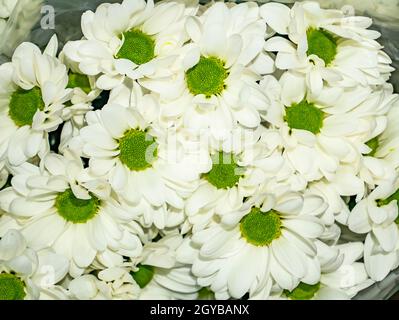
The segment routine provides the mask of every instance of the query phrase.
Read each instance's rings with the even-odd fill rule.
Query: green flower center
[[[127,59],[133,62],[138,65],[144,64],[152,60],[155,56],[155,41],[148,35],[137,29],[134,29],[123,33],[124,42],[116,56],[118,58]]]
[[[70,72],[68,76],[69,78],[67,88],[72,88],[70,89],[76,88],[80,88],[87,94],[88,94],[92,91],[89,79],[87,76],[82,74]]]
[[[137,267],[138,267],[138,271],[134,272],[130,272],[131,275],[140,288],[145,288],[152,279],[154,275],[154,267],[152,266],[139,264]]]
[[[212,157],[213,163],[211,171],[203,175],[206,180],[218,189],[226,189],[234,187],[238,182],[242,175],[243,168],[237,165],[234,159],[234,155],[230,153],[219,152]]]
[[[25,90],[19,87],[11,96],[9,107],[9,115],[16,125],[20,127],[27,125],[32,126],[33,118],[37,111],[38,110],[43,110],[45,106],[42,98],[41,89],[37,87],[35,87],[29,90]]]
[[[302,282],[300,282],[298,286],[292,291],[284,290],[284,294],[289,298],[293,300],[311,300],[320,288],[320,283],[319,283],[312,285],[306,284]]]
[[[370,140],[366,143],[367,146],[372,149],[370,153],[369,152],[368,156],[374,157],[378,149],[379,145],[379,137],[377,136]]]
[[[391,202],[395,200],[397,201],[397,205],[399,210],[399,188],[397,191],[390,196],[389,197],[385,199],[381,199],[376,201],[377,202],[377,206],[379,207],[387,205]],[[399,216],[395,219],[395,223],[399,225]]]
[[[271,244],[273,240],[279,238],[281,234],[281,230],[282,226],[280,217],[278,212],[274,210],[271,210],[267,212],[263,212],[258,208],[253,208],[250,213],[243,217],[240,222],[240,228],[241,234],[246,240],[249,243],[256,246],[267,246]]]
[[[213,291],[206,287],[202,287],[198,292],[198,300],[213,300],[215,299],[215,295]]]
[[[307,37],[308,47],[307,54],[308,56],[312,55],[316,55],[325,62],[326,67],[334,60],[337,53],[337,42],[335,38],[334,38],[332,34],[322,29],[317,29],[311,28],[307,30]]]
[[[197,64],[186,72],[186,77],[187,85],[191,93],[194,95],[204,94],[208,99],[213,95],[218,95],[226,88],[225,81],[228,75],[225,65],[223,61],[215,57],[209,57],[207,58],[202,56]]]
[[[16,275],[7,273],[1,273],[0,276],[0,300],[23,300],[26,295],[24,282],[19,278]]]
[[[91,199],[87,200],[76,198],[71,189],[68,189],[62,193],[58,194],[55,201],[55,206],[59,215],[69,222],[76,224],[80,223],[84,223],[88,221],[94,217],[98,213],[100,206],[100,200],[92,195]]]
[[[154,137],[143,131],[134,129],[131,129],[125,133],[123,137],[119,140],[119,148],[120,152],[119,157],[122,163],[126,165],[130,170],[135,171],[141,171],[151,167],[157,156],[157,149],[158,145]]]
[[[286,108],[286,113],[285,120],[291,129],[297,129],[306,130],[311,132],[315,134],[319,133],[323,125],[324,113],[312,103],[308,103],[305,99],[298,104],[294,104]]]

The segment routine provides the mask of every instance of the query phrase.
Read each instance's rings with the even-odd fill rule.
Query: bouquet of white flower
[[[14,51],[11,60],[0,66],[0,300],[37,299],[351,299],[360,291],[385,278],[399,265],[399,100],[389,81],[394,68],[379,41],[380,33],[369,28],[373,22],[369,17],[356,16],[352,7],[346,6],[341,10],[321,8],[318,2],[306,1],[293,4],[244,2],[239,4],[216,2],[200,5],[197,0],[146,0],[125,0],[120,3],[102,3],[93,11],[85,11],[80,19],[83,38],[60,45],[55,34],[43,50],[32,42],[23,42]],[[13,1],[0,1],[0,18]]]

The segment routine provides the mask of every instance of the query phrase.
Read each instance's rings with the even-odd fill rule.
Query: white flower
[[[0,240],[0,300],[17,300],[28,299],[26,300],[38,299],[42,291],[50,292],[55,289],[55,284],[61,281],[65,276],[68,270],[68,260],[63,256],[55,254],[50,249],[46,249],[36,252],[28,246],[26,241],[20,232],[11,228]]]
[[[197,283],[197,280],[191,272],[191,267],[189,264],[179,263],[176,259],[176,254],[178,247],[182,245],[183,241],[182,237],[174,231],[157,242],[149,243],[144,247],[143,254],[139,265],[135,260],[137,265],[133,269],[132,275],[135,280],[141,289],[139,299],[146,300],[192,300],[197,298],[198,292],[201,288]]]
[[[390,65],[391,61],[388,55],[381,50],[382,46],[374,40],[381,36],[377,31],[366,29],[373,23],[369,17],[346,16],[342,10],[321,9],[318,2],[310,1],[296,2],[291,9],[284,5],[275,3],[266,4],[261,7],[261,14],[270,27],[283,35],[288,35],[289,40],[279,36],[269,39],[266,44],[266,50],[277,52],[276,63],[277,68],[285,70],[294,70],[304,74],[310,89],[315,95],[319,94],[324,86],[323,81],[336,86],[351,87],[359,85],[380,85],[388,80],[393,69]]]
[[[184,204],[183,198],[195,190],[201,170],[201,163],[196,160],[196,155],[188,153],[184,145],[180,143],[179,133],[174,130],[166,131],[161,128],[153,121],[151,112],[139,112],[146,109],[150,110],[158,107],[155,95],[143,95],[139,92],[141,88],[137,86],[136,99],[132,106],[125,107],[113,102],[108,103],[103,109],[87,113],[88,126],[83,128],[80,132],[80,138],[83,144],[83,154],[90,159],[88,171],[90,175],[103,177],[108,180],[114,190],[131,209],[143,215],[143,224],[148,228],[153,222],[159,229],[176,226],[184,220],[184,212],[182,211]]]
[[[83,300],[128,300],[137,299],[140,289],[133,279],[128,270],[124,268],[111,268],[100,271],[97,277],[91,274],[83,275],[74,279],[69,283],[68,288],[69,294],[76,299]]]
[[[270,131],[260,126],[258,130],[250,131],[238,129],[233,131],[231,139],[225,142],[220,146],[210,143],[209,150],[210,155],[208,168],[202,176],[198,189],[186,200],[185,209],[188,219],[194,230],[199,230],[207,225],[215,214],[222,216],[227,213],[238,210],[242,207],[244,199],[252,196],[267,184],[270,189],[274,188],[280,180],[285,180],[286,176],[284,169],[284,160],[281,154],[281,138],[277,131]]]
[[[320,241],[316,241],[318,259],[320,263],[321,273],[320,281],[315,284],[307,284],[302,282],[292,291],[285,290],[279,293],[283,299],[286,298],[294,300],[347,300],[353,297],[360,291],[374,283],[369,279],[363,263],[357,262],[363,255],[363,244],[360,242],[355,242],[329,247]]]
[[[56,59],[54,50],[57,46],[57,40],[54,36],[50,41],[48,46],[42,54],[38,47],[29,42],[22,43],[15,51],[12,58],[12,62],[0,65],[0,126],[2,130],[2,136],[0,140],[0,159],[7,159],[11,165],[17,166],[38,154],[42,156],[48,151],[48,132],[54,131],[62,122],[62,115],[64,104],[70,97],[71,89],[66,89],[68,78],[65,66]]]
[[[255,128],[261,123],[258,108],[262,107],[258,102],[259,96],[262,96],[256,83],[259,79],[259,75],[273,72],[273,59],[263,52],[264,40],[266,36],[266,25],[260,19],[258,6],[254,3],[243,3],[230,8],[222,2],[217,2],[211,6],[199,17],[188,17],[185,27],[192,41],[182,48],[179,63],[182,67],[178,73],[162,79],[143,79],[139,82],[148,89],[160,94],[162,103],[161,114],[163,121],[177,121],[186,127],[195,130],[210,130],[215,137],[225,135],[234,127],[237,122],[246,127]]]
[[[306,281],[313,284],[318,282],[320,277],[320,271],[316,255],[315,239],[323,233],[324,227],[319,219],[309,215],[303,203],[307,201],[298,194],[293,193],[283,195],[271,200],[267,198],[255,206],[247,206],[247,210],[237,215],[233,215],[228,218],[222,217],[222,223],[215,223],[200,231],[193,234],[191,244],[188,240],[178,251],[178,261],[193,263],[192,270],[193,274],[198,277],[198,284],[204,287],[209,287],[214,292],[216,299],[241,298],[245,293],[249,293],[249,297],[260,296],[264,299],[268,297],[274,281],[282,288],[291,290],[297,286],[300,281]]]
[[[386,85],[374,91],[366,87],[360,87],[353,89],[345,89],[334,87],[325,87],[317,98],[308,91],[304,77],[292,72],[285,72],[278,83],[271,77],[266,77],[261,84],[266,92],[271,92],[273,102],[265,117],[267,121],[279,128],[284,141],[283,144],[285,148],[284,155],[298,174],[307,181],[316,181],[324,177],[339,188],[340,195],[346,195],[363,194],[364,190],[363,182],[357,176],[363,154],[371,153],[371,148],[365,145],[368,141],[383,131],[386,126],[386,114],[398,96],[392,94],[392,86]],[[275,98],[280,95],[280,100]]]
[[[348,226],[354,232],[367,235],[365,242],[364,257],[366,269],[371,278],[376,281],[384,279],[388,274],[392,270],[399,264],[399,234],[397,222],[398,214],[398,180],[396,176],[394,180],[380,185],[375,189],[364,199],[357,204],[349,215]]]
[[[120,4],[101,4],[95,12],[89,11],[85,12],[82,17],[82,31],[84,35],[84,40],[68,42],[64,48],[64,53],[70,60],[79,64],[79,69],[85,74],[93,76],[100,75],[96,83],[99,88],[108,90],[122,83],[126,75],[134,80],[145,77],[155,78],[164,76],[170,72],[169,68],[174,62],[182,45],[188,39],[183,27],[186,17],[196,13],[197,7],[194,0],[186,6],[183,1],[176,1],[160,2],[154,6],[153,0],[146,1],[142,0],[125,0]]]
[[[97,253],[102,252],[108,249],[125,256],[136,256],[140,254],[142,245],[134,230],[139,226],[133,220],[132,215],[125,211],[117,201],[109,197],[110,189],[106,182],[101,180],[84,180],[83,167],[80,158],[73,156],[68,157],[51,154],[42,160],[40,168],[27,163],[20,167],[11,182],[12,186],[0,192],[0,205],[3,210],[17,220],[19,228],[32,248],[39,250],[43,248],[52,247],[56,252],[65,256],[70,260],[69,272],[75,276],[81,274],[93,261]],[[81,173],[84,181],[80,182]]]

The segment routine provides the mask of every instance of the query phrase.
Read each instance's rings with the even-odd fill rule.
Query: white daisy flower
[[[12,62],[0,65],[0,126],[2,130],[2,136],[0,140],[0,159],[7,159],[11,165],[17,166],[38,154],[42,156],[48,151],[48,133],[55,130],[62,122],[62,115],[64,104],[70,97],[71,89],[67,89],[68,78],[65,66],[55,58],[54,47],[56,47],[57,40],[55,36],[50,40],[48,47],[41,53],[38,47],[31,43],[22,43],[15,51],[12,58]]]
[[[182,237],[176,233],[172,233],[156,242],[150,242],[145,245],[141,257],[133,258],[130,262],[124,261],[118,266],[103,269],[100,267],[98,278],[92,275],[84,275],[71,281],[68,285],[68,289],[73,295],[79,299],[157,299],[161,300],[178,299],[195,299],[200,288],[197,284],[195,278],[191,275],[190,266],[180,264],[176,264],[176,249],[182,242]]]
[[[366,269],[371,278],[376,281],[380,281],[386,277],[390,271],[397,267],[399,263],[399,242],[398,219],[399,180],[396,177],[394,180],[380,185],[375,189],[364,199],[359,202],[354,208],[349,216],[348,225],[351,231],[361,234],[367,234],[365,242],[364,258]]]
[[[256,296],[268,297],[274,281],[282,288],[293,290],[301,280],[313,284],[318,282],[320,277],[320,270],[316,255],[316,247],[313,241],[324,232],[324,227],[318,218],[310,216],[308,212],[304,212],[306,199],[298,194],[285,194],[272,201],[267,201],[259,206],[249,207],[244,214],[233,216],[228,219],[222,218],[222,222],[228,222],[233,226],[229,227],[224,223],[215,223],[200,231],[193,234],[191,244],[188,240],[178,251],[178,261],[192,263],[192,273],[198,277],[198,284],[204,287],[208,287],[214,292],[217,299],[240,298],[249,292],[249,297]]]
[[[354,242],[330,247],[319,241],[316,243],[318,250],[318,257],[321,267],[321,274],[320,281],[315,284],[307,284],[302,282],[292,291],[285,290],[281,292],[283,298],[287,298],[293,300],[348,300],[355,296],[360,291],[374,283],[369,279],[363,263],[357,262],[363,255],[363,244],[360,242]]]
[[[65,276],[68,270],[68,261],[65,257],[55,254],[50,250],[46,249],[36,252],[28,246],[26,241],[20,232],[11,228],[0,240],[0,300],[31,300],[38,299],[42,290],[49,292],[53,290],[55,284],[61,281]]]
[[[265,78],[261,84],[266,93],[274,89],[273,97],[274,103],[270,104],[270,109],[266,117],[268,121],[279,129],[284,140],[283,144],[285,148],[284,155],[298,175],[310,182],[319,180],[324,177],[339,188],[341,195],[363,194],[364,188],[363,182],[357,176],[363,154],[368,154],[372,150],[364,144],[386,128],[386,114],[398,96],[392,94],[392,85],[386,85],[374,91],[366,87],[359,87],[355,89],[345,90],[339,88],[325,87],[319,96],[315,97],[309,92],[304,77],[296,73],[285,72],[278,83],[271,77]],[[281,99],[278,104],[274,98],[280,94]]]
[[[137,299],[140,289],[133,279],[128,270],[123,268],[111,268],[109,269],[103,270],[98,273],[98,278],[91,274],[86,274],[71,280],[68,286],[68,293],[74,298],[80,300],[128,300]]]
[[[17,220],[21,232],[34,249],[52,247],[56,252],[65,256],[70,260],[70,273],[75,276],[81,274],[93,261],[97,253],[102,252],[108,249],[127,256],[135,256],[140,255],[142,247],[140,240],[129,225],[135,223],[132,216],[126,212],[118,202],[109,196],[110,188],[106,182],[99,179],[87,181],[85,178],[81,183],[80,176],[84,170],[80,158],[50,154],[43,159],[40,168],[27,163],[20,167],[18,172],[11,180],[12,187],[0,191],[0,207],[9,215]]]
[[[116,3],[112,4],[106,3],[100,5],[95,12],[87,11],[82,16],[82,31],[84,36],[83,40],[68,42],[64,48],[64,52],[68,59],[79,64],[79,69],[85,74],[92,76],[98,76],[97,86],[102,89],[108,90],[122,83],[126,75],[134,80],[146,77],[155,78],[164,76],[170,73],[169,67],[174,63],[180,49],[187,39],[184,29],[184,22],[187,17],[196,13],[197,7],[196,1],[189,1],[186,6],[184,1],[164,1],[154,5],[153,0],[146,1],[142,0],[125,0],[120,4]]]
[[[141,289],[139,299],[146,300],[192,300],[197,298],[198,292],[201,288],[197,283],[197,280],[191,272],[191,266],[188,264],[183,264],[176,261],[176,251],[183,241],[182,236],[173,232],[156,242],[148,243],[144,248],[139,264],[137,259],[133,259],[136,265],[131,272],[132,277]]]
[[[157,102],[155,97],[151,95],[138,95],[136,100],[135,107],[125,107],[111,102],[102,109],[87,114],[88,126],[80,130],[80,138],[83,142],[83,154],[90,159],[88,171],[90,175],[103,177],[107,179],[114,190],[132,210],[143,214],[144,226],[148,227],[154,223],[157,228],[173,227],[181,223],[184,218],[183,208],[184,204],[183,198],[189,195],[196,187],[201,170],[201,163],[197,161],[195,154],[188,153],[179,141],[179,133],[174,130],[166,131],[161,128],[153,121],[151,112],[143,114],[139,112],[145,108],[157,108]]]
[[[258,108],[262,107],[258,102],[258,96],[262,96],[256,83],[259,79],[259,75],[273,72],[273,59],[263,52],[264,40],[266,36],[266,24],[260,19],[258,6],[254,3],[243,3],[230,8],[222,2],[217,2],[210,6],[201,17],[188,17],[185,28],[192,41],[182,48],[180,65],[184,67],[176,74],[162,79],[144,79],[139,82],[149,90],[159,93],[164,104],[161,109],[161,115],[165,120],[182,122],[187,128],[198,130],[202,129],[211,130],[215,136],[226,134],[237,122],[246,127],[255,128],[261,123]]]
[[[323,81],[336,86],[351,87],[359,85],[380,85],[388,80],[393,69],[390,65],[392,61],[387,54],[382,51],[382,47],[376,40],[381,35],[376,31],[367,29],[372,23],[371,18],[346,15],[342,10],[321,9],[319,2],[309,1],[295,3],[291,9],[282,4],[272,3],[266,4],[261,7],[261,13],[268,25],[282,35],[287,35],[289,40],[280,36],[275,37],[268,40],[265,47],[267,51],[277,52],[276,61],[277,68],[284,70],[294,70],[304,74],[310,90],[317,96],[323,88]]]
[[[245,199],[252,196],[266,184],[273,189],[279,180],[285,179],[286,175],[283,171],[284,160],[281,154],[281,139],[277,133],[261,127],[254,131],[240,130],[234,130],[230,141],[226,141],[220,146],[210,146],[210,155],[208,168],[202,175],[199,187],[185,202],[185,212],[188,216],[188,220],[194,231],[202,229],[210,222],[214,214],[223,215],[241,208]],[[184,226],[182,232],[186,232],[189,227]]]

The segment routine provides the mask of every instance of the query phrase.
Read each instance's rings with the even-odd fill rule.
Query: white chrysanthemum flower
[[[197,283],[197,280],[191,272],[191,266],[188,264],[183,264],[176,261],[176,251],[183,241],[182,236],[173,232],[158,241],[146,244],[143,250],[142,258],[138,259],[131,259],[135,264],[131,273],[132,276],[141,289],[139,299],[146,300],[192,300],[198,298],[198,293],[201,288]]]
[[[124,268],[112,268],[103,270],[98,273],[98,278],[91,274],[86,274],[72,280],[68,285],[68,294],[74,298],[80,300],[128,300],[137,299],[140,289],[133,279],[128,270]]]
[[[374,40],[381,35],[376,31],[367,29],[372,23],[371,18],[345,15],[344,11],[327,9],[321,9],[319,3],[311,1],[296,2],[291,9],[284,5],[275,3],[266,4],[261,7],[262,16],[271,28],[283,35],[288,35],[289,40],[280,36],[269,39],[266,44],[265,49],[277,53],[275,61],[277,68],[284,70],[294,70],[305,75],[310,90],[316,95],[320,93],[324,85],[323,81],[335,86],[352,87],[359,85],[381,85],[389,79],[391,73],[394,69],[390,66],[391,60],[388,55],[381,50],[382,46]]]
[[[194,299],[198,296],[198,292],[200,288],[196,282],[196,278],[191,275],[190,266],[176,263],[176,249],[182,242],[182,237],[177,234],[173,233],[155,242],[148,242],[144,247],[142,255],[129,261],[124,261],[119,265],[103,269],[101,265],[98,266],[98,278],[92,275],[84,275],[71,281],[68,285],[69,292],[78,299],[158,299],[162,300],[177,299]]]
[[[386,114],[398,96],[392,94],[392,86],[388,84],[374,91],[367,87],[360,87],[348,90],[334,87],[325,87],[318,97],[314,97],[308,90],[303,76],[289,72],[285,72],[278,83],[273,77],[266,77],[261,84],[265,92],[270,92],[274,100],[265,118],[270,123],[279,128],[284,141],[284,155],[298,174],[307,181],[316,181],[324,177],[329,181],[339,187],[341,195],[363,194],[364,184],[357,176],[363,154],[372,152],[366,143],[385,129],[386,125]],[[280,100],[276,100],[276,96],[280,96]]]
[[[80,137],[83,142],[83,154],[90,159],[88,173],[94,176],[101,176],[107,179],[116,193],[135,211],[143,214],[144,224],[148,228],[153,222],[159,229],[176,226],[184,220],[184,203],[183,198],[195,190],[202,167],[201,163],[196,159],[197,155],[188,153],[185,146],[181,144],[178,137],[179,133],[173,130],[167,131],[160,128],[151,118],[151,113],[139,113],[145,108],[157,108],[157,102],[155,97],[151,95],[139,96],[136,102],[136,108],[122,106],[111,102],[101,110],[88,113],[87,118],[88,126],[80,130]]]
[[[0,205],[3,210],[17,220],[21,232],[34,249],[39,249],[51,247],[58,253],[63,255],[70,259],[70,273],[75,276],[81,274],[93,261],[97,253],[102,252],[108,249],[127,256],[134,257],[141,254],[142,244],[134,231],[134,227],[139,228],[131,216],[115,199],[109,197],[110,188],[106,182],[101,180],[86,180],[80,158],[73,156],[68,157],[50,154],[42,160],[40,168],[27,163],[19,168],[19,173],[15,174],[11,181],[12,187],[7,188],[0,192]],[[80,175],[84,178],[81,182]],[[133,227],[128,226],[133,223]]]
[[[319,219],[311,216],[306,210],[306,198],[294,193],[282,195],[273,201],[266,197],[266,202],[257,206],[249,206],[242,214],[222,217],[222,223],[215,223],[200,231],[193,234],[191,244],[188,240],[178,251],[178,260],[193,264],[192,269],[193,274],[198,277],[198,284],[204,287],[208,287],[214,292],[217,299],[240,298],[249,292],[249,297],[260,296],[264,299],[268,297],[274,280],[282,288],[293,290],[301,280],[313,284],[318,282],[320,277],[320,270],[316,255],[316,247],[313,241],[324,232],[324,227]]]
[[[38,299],[41,291],[52,292],[56,283],[60,282],[65,276],[68,270],[68,261],[65,257],[55,254],[50,250],[46,249],[36,252],[28,246],[26,241],[20,232],[11,228],[0,240],[0,300],[19,300],[28,299],[26,300]]]
[[[273,59],[263,52],[264,40],[266,36],[266,25],[260,19],[258,6],[254,3],[243,3],[230,8],[222,2],[216,2],[199,17],[188,17],[186,25],[186,30],[192,40],[182,50],[180,64],[183,68],[175,75],[161,79],[144,79],[139,82],[148,89],[160,94],[163,104],[161,110],[161,115],[164,121],[178,121],[188,128],[198,130],[210,130],[216,136],[226,134],[234,127],[237,122],[246,127],[255,128],[260,124],[259,108],[265,107],[258,103],[258,96],[262,96],[256,83],[259,78],[259,74],[273,73]]]
[[[346,300],[350,299],[362,290],[374,283],[369,279],[363,263],[357,262],[363,255],[363,244],[360,242],[354,242],[330,247],[317,240],[318,259],[320,263],[321,271],[320,281],[315,284],[308,284],[301,282],[295,289],[290,291],[286,290],[279,292],[282,299],[301,300]]]
[[[0,126],[2,130],[2,135],[0,139],[0,159],[6,158],[11,164],[17,166],[38,154],[42,156],[48,151],[48,132],[54,131],[63,122],[62,115],[64,104],[70,97],[71,89],[67,89],[68,78],[65,66],[54,57],[57,46],[57,40],[54,36],[42,54],[38,47],[31,43],[22,43],[15,51],[12,58],[12,62],[0,65]]]
[[[16,5],[18,1],[19,0],[0,0],[0,18],[5,19],[9,18]]]
[[[222,146],[210,146],[210,155],[208,168],[202,176],[198,189],[186,200],[185,209],[189,224],[193,226],[194,231],[204,228],[212,219],[215,214],[222,216],[230,212],[240,210],[245,199],[252,196],[267,184],[271,190],[281,180],[285,180],[287,174],[284,170],[284,161],[282,155],[281,138],[277,132],[261,127],[254,131],[240,130],[234,130],[230,141],[226,141]],[[183,232],[187,231],[190,226],[183,226]]]
[[[379,281],[385,278],[389,272],[398,266],[399,262],[399,241],[398,218],[399,181],[396,177],[394,180],[380,185],[375,189],[364,199],[357,204],[349,215],[348,225],[351,231],[362,234],[367,234],[365,242],[364,259],[367,272],[373,280]]]
[[[134,80],[145,77],[155,78],[170,75],[170,68],[176,59],[182,46],[187,41],[187,36],[184,30],[184,23],[187,17],[196,13],[197,8],[196,1],[192,1],[186,5],[184,1],[164,1],[154,5],[153,0],[146,1],[142,0],[125,0],[120,4],[102,4],[97,8],[96,12],[88,11],[82,15],[82,29],[84,36],[83,40],[67,42],[63,50],[68,59],[79,64],[79,69],[85,74],[93,76],[100,75],[96,83],[99,88],[108,90],[122,83],[126,75]]]

